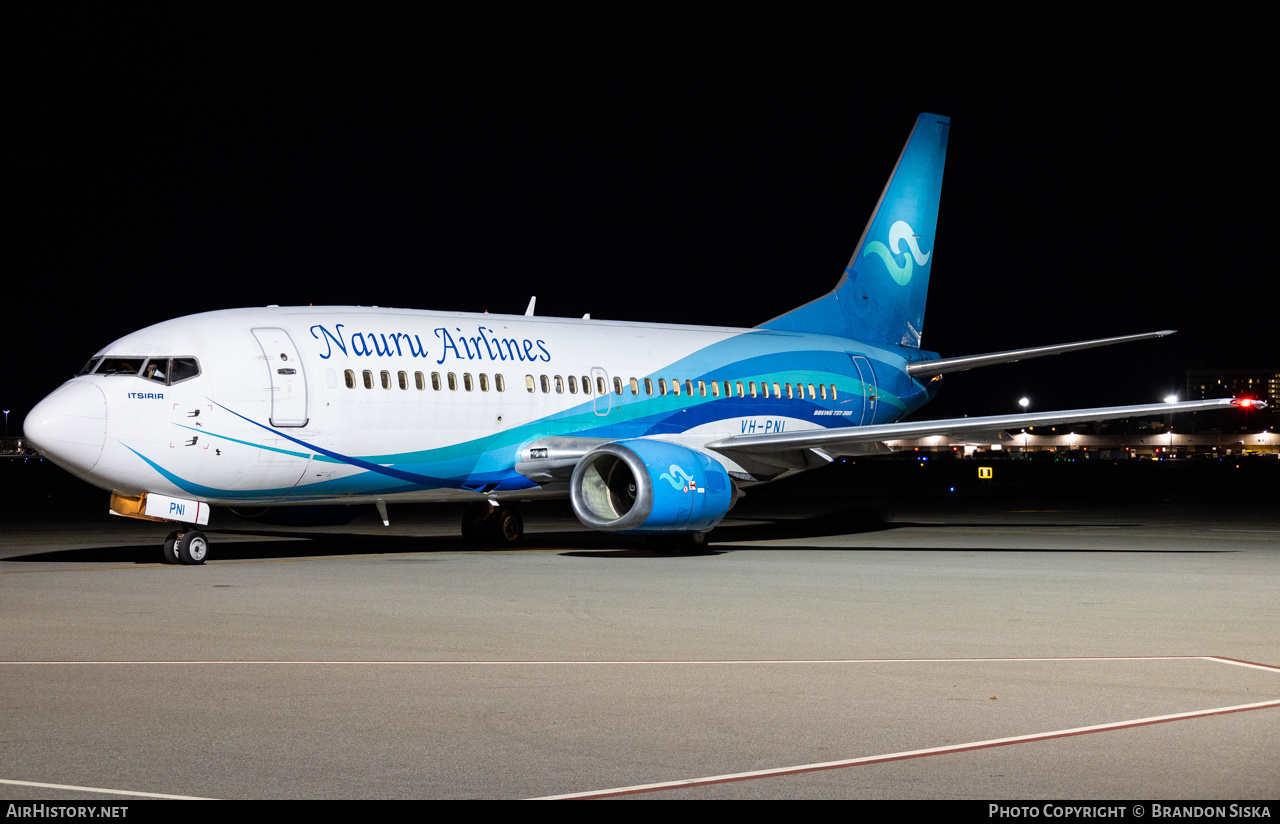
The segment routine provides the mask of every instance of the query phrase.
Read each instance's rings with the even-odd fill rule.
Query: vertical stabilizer
[[[833,334],[871,342],[919,347],[933,251],[950,118],[927,113],[919,115],[913,129],[839,283],[829,294],[760,325],[764,328]]]

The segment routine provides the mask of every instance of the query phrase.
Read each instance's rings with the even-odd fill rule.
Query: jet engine
[[[602,444],[586,454],[575,467],[570,483],[572,509],[583,524],[602,531],[638,533],[704,532],[718,524],[735,501],[733,482],[722,465],[707,454],[676,444],[648,439],[633,439]]]

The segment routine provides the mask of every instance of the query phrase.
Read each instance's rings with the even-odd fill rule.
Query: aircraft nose
[[[106,403],[104,394],[94,383],[81,380],[72,380],[62,386],[36,405],[27,416],[24,423],[24,437],[46,457],[74,474],[85,474],[92,470],[100,458],[105,441],[106,421]]]

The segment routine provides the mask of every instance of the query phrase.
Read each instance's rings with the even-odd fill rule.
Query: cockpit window
[[[193,357],[176,357],[171,359],[169,381],[171,385],[200,375],[200,368],[197,359]]]
[[[85,375],[93,373],[95,368],[101,359],[95,356],[88,361],[76,375]]]
[[[105,357],[93,374],[104,375],[139,375],[146,358]]]
[[[137,376],[164,385],[171,385],[200,375],[199,361],[195,357],[154,358],[108,357],[92,360],[81,370],[80,375],[92,374],[99,375],[124,375]]]

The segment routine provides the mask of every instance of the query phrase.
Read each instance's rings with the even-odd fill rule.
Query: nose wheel
[[[163,559],[165,563],[172,564],[199,565],[204,563],[209,549],[209,542],[204,533],[195,530],[184,532],[172,532],[166,539],[163,546]]]

